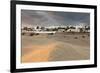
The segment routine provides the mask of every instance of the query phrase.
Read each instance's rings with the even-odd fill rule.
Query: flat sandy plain
[[[57,33],[52,35],[44,34],[35,35],[31,36],[27,35],[22,35],[22,43],[21,54],[22,54],[21,58],[21,62],[24,63],[40,62],[60,61],[64,61],[79,60],[86,60],[90,59],[90,38],[89,33],[68,33],[64,32],[62,33]]]

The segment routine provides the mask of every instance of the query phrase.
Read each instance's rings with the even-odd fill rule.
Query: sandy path
[[[65,43],[59,43],[61,44],[57,46],[57,49],[54,49],[51,53],[49,57],[49,61],[62,61],[75,60],[85,60],[90,58],[90,51],[89,47],[80,46],[78,45],[74,45],[69,43],[63,44]],[[61,45],[62,45],[62,46],[61,47]]]
[[[28,63],[33,62],[39,62],[54,61],[60,61],[67,60],[65,61],[70,60],[76,60],[89,59],[89,55],[90,57],[89,52],[89,47],[85,47],[74,45],[67,43],[66,44],[62,43],[58,42],[60,43],[57,42],[53,42],[55,43],[51,43],[43,45],[37,46],[39,45],[35,46],[37,45],[30,46],[31,50],[31,51],[22,56],[22,62],[25,63],[30,62]],[[33,49],[32,51],[32,48],[36,48],[38,49]]]
[[[22,60],[23,64],[25,62],[41,62],[48,61],[48,59],[50,55],[50,54],[54,48],[55,50],[56,48],[57,43],[51,43],[47,44],[39,46],[38,45],[36,46],[37,45],[33,46],[35,45],[31,46],[31,48],[38,48],[34,50],[30,50],[32,51],[28,53],[23,56],[22,55]]]

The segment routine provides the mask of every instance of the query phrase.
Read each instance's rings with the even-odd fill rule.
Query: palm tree
[[[86,27],[88,28],[85,28],[86,31],[90,30],[90,26]]]
[[[77,29],[73,26],[71,26],[70,29]]]
[[[37,26],[36,29],[39,29],[39,26]]]
[[[83,33],[83,29],[81,28],[79,28],[81,33],[82,31]]]
[[[45,30],[45,27],[41,27],[41,30]]]
[[[69,27],[68,25],[65,29],[66,32],[69,28]]]
[[[29,28],[25,27],[24,26],[23,30],[27,30]]]

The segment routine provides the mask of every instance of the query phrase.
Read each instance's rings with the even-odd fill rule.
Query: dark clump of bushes
[[[48,33],[48,35],[53,35],[53,33]]]
[[[85,36],[82,36],[82,38],[85,38]]]
[[[88,33],[88,38],[90,36]]]
[[[74,39],[78,39],[78,37],[74,37]]]
[[[35,35],[39,35],[39,33],[35,33]]]
[[[34,34],[35,33],[30,33],[30,36],[33,36]]]
[[[25,35],[25,33],[20,33],[23,35]]]
[[[39,35],[39,33],[30,33],[30,36],[37,35]]]

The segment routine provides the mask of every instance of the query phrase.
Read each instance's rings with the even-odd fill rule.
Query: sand
[[[87,37],[87,34],[67,34],[69,35],[65,34],[56,34],[54,35],[47,35],[27,36],[23,35],[22,38],[22,57],[21,59],[22,63],[38,62],[56,61],[62,61],[77,60],[85,60],[90,59],[90,39],[88,35]],[[84,35],[85,37],[86,38],[81,37]],[[77,39],[75,38],[76,36],[77,38]]]

